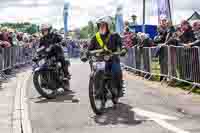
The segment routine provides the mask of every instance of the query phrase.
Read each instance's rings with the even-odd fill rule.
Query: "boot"
[[[70,80],[71,79],[71,75],[68,70],[68,67],[65,67],[64,70],[64,77],[65,75],[64,80]]]

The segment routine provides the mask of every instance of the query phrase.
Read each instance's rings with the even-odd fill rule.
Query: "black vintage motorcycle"
[[[50,54],[52,50],[56,45],[53,46],[48,48],[42,47],[38,49],[37,49],[36,53],[37,53],[33,60],[34,63],[35,61],[33,68],[33,82],[36,89],[40,95],[48,99],[50,99],[54,98],[59,94],[61,94],[57,92],[63,92],[64,94],[64,90],[68,90],[70,85],[69,80],[71,79],[67,79],[67,81],[64,77],[64,71],[62,65],[62,63],[58,60],[57,59],[55,55],[52,55]],[[63,91],[57,91],[62,88]],[[57,47],[61,47],[59,46],[57,45]]]
[[[124,52],[120,52],[108,53],[107,51],[100,49],[102,50],[94,50],[87,53],[89,58],[88,58],[90,63],[91,69],[90,79],[89,84],[89,95],[90,103],[94,113],[98,115],[100,115],[104,112],[106,104],[106,103],[109,99],[112,100],[113,104],[115,105],[117,104],[119,99],[119,94],[118,96],[119,91],[115,88],[112,86],[116,83],[113,83],[112,76],[111,72],[108,72],[106,69],[106,63],[114,56],[119,56],[123,54],[124,54]],[[83,58],[82,62],[84,60]],[[85,59],[84,63],[86,61]]]

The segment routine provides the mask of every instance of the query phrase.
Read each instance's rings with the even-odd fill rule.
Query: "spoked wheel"
[[[55,92],[52,88],[50,89],[48,84],[51,82],[48,82],[52,80],[48,79],[52,77],[50,76],[52,76],[50,72],[36,72],[35,74],[34,72],[33,78],[33,82],[36,89],[40,95],[48,99],[52,99],[56,97],[56,93]]]
[[[96,83],[99,82],[99,84],[102,84],[101,80],[100,80],[96,82],[94,78],[90,78],[89,87],[89,96],[90,102],[92,109],[95,114],[100,115],[104,112],[105,108],[106,101],[106,97],[103,93],[103,90],[101,93],[101,90],[97,89],[96,86],[97,86]],[[98,78],[100,78],[99,75]]]

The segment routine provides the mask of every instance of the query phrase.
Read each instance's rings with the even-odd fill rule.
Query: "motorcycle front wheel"
[[[96,84],[98,81],[94,81],[98,79],[95,79],[95,77],[99,77],[97,78],[100,80],[102,80],[101,75],[95,75],[97,76],[93,77],[90,78],[89,85],[89,98],[91,106],[91,107],[93,111],[96,115],[102,115],[100,114],[104,113],[106,100],[106,97],[102,92],[98,97],[96,92],[97,91]],[[99,81],[100,83],[101,85],[102,83],[103,82]]]
[[[48,87],[49,79],[48,81],[49,76],[48,74],[52,75],[49,73],[51,72],[35,72],[33,76],[33,81],[35,88],[39,94],[43,97],[47,98],[48,99],[52,99],[56,98],[56,94],[54,90],[49,88]]]

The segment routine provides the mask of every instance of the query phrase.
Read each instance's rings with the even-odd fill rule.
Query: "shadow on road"
[[[41,100],[34,102],[37,103],[42,103],[55,102],[59,102],[72,101],[72,103],[78,103],[79,101],[79,100],[74,98],[75,94],[74,96],[75,92],[74,92],[70,90],[71,91],[69,91],[62,95],[58,96],[54,99],[44,99],[41,97],[39,97]]]
[[[95,116],[95,122],[101,125],[108,125],[110,124],[115,125],[119,124],[134,125],[140,124],[144,121],[140,120],[135,120],[135,113],[131,110],[132,108],[131,106],[123,103],[118,103],[120,104],[116,107],[118,108],[111,108],[113,107],[108,108],[105,110],[105,114],[104,114],[100,116]]]

